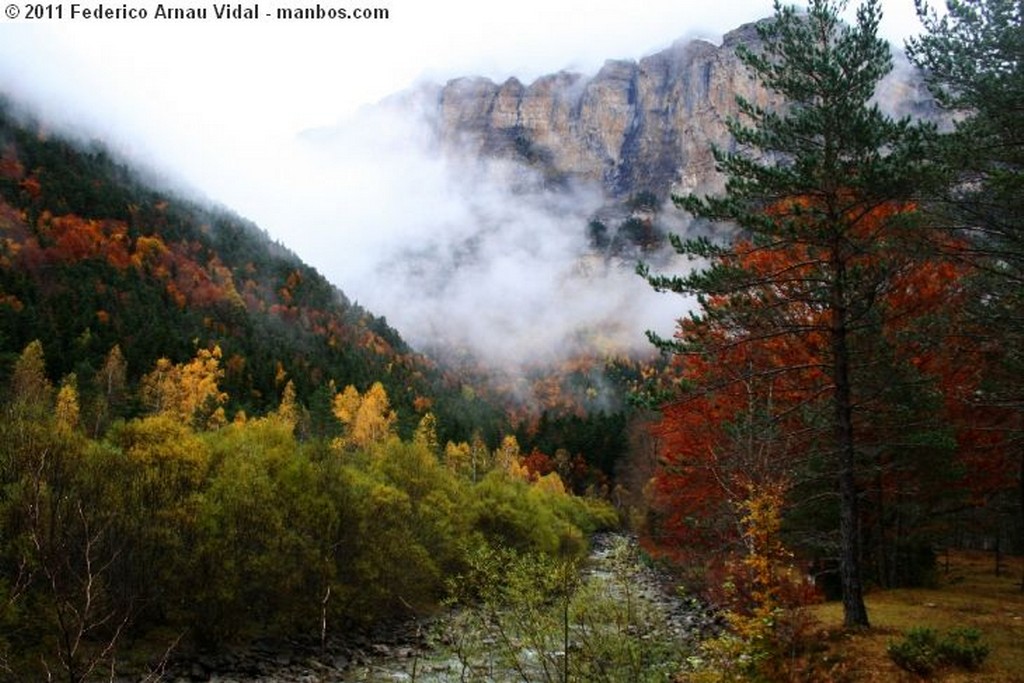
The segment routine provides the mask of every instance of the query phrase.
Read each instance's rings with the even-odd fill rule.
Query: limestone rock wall
[[[735,54],[736,42],[757,40],[752,24],[728,34],[720,47],[704,41],[678,42],[665,50],[636,61],[610,60],[592,77],[564,72],[542,77],[526,86],[514,77],[501,84],[480,78],[457,78],[436,91],[435,132],[446,149],[476,156],[513,158],[542,166],[547,177],[571,177],[600,182],[612,199],[647,191],[664,200],[672,189],[695,190],[713,173],[710,145],[727,146],[730,141],[723,122],[737,113],[736,96],[764,100]]]
[[[678,41],[667,49],[636,61],[610,60],[593,76],[562,72],[540,78],[526,86],[515,78],[499,84],[483,78],[461,78],[431,89],[425,104],[443,149],[473,157],[515,159],[539,168],[546,179],[576,178],[600,183],[613,203],[645,191],[664,201],[672,193],[720,191],[722,183],[715,173],[711,147],[728,148],[732,143],[724,122],[738,114],[737,96],[765,105],[769,97],[754,81],[735,53],[738,43],[757,49],[756,23],[749,23],[725,35],[719,46],[702,40]],[[896,54],[896,70],[880,85],[878,97],[892,115],[934,116],[936,112],[922,84],[904,58]]]

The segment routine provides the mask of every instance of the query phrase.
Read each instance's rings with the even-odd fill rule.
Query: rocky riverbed
[[[495,658],[485,667],[480,655],[465,654],[466,633],[459,631],[471,623],[452,614],[427,622],[411,622],[374,633],[356,634],[322,643],[317,640],[258,641],[245,648],[196,657],[186,661],[171,660],[165,670],[152,680],[186,683],[205,681],[228,683],[298,683],[416,681],[423,683],[482,680],[490,681],[523,680],[524,671],[501,670],[510,664],[494,664]],[[720,621],[713,611],[674,592],[668,577],[644,560],[633,537],[623,534],[602,534],[593,538],[591,553],[582,568],[580,585],[588,588],[603,603],[622,603],[632,619],[643,611],[643,625],[630,624],[623,637],[651,640],[657,637],[681,658],[701,639],[719,630]],[[475,640],[479,652],[510,647],[510,641],[502,641],[496,636],[483,634]],[[581,646],[575,643],[602,634],[600,625],[583,634],[578,624],[569,632],[570,654]],[[541,669],[546,661],[557,661],[558,652],[534,653],[537,681],[552,678]],[[621,622],[621,616],[608,619]]]

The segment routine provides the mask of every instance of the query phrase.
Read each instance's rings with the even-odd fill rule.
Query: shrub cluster
[[[979,631],[972,628],[955,628],[942,635],[932,628],[919,627],[911,629],[901,641],[894,641],[889,644],[887,650],[890,657],[897,665],[906,670],[926,677],[942,667],[953,666],[976,672],[989,654],[989,646],[983,642]]]

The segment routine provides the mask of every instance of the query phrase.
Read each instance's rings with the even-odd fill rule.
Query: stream
[[[493,613],[485,617],[454,611],[424,623],[412,623],[377,634],[362,635],[321,649],[319,642],[255,643],[244,650],[211,655],[173,664],[159,680],[186,683],[201,681],[225,683],[356,683],[371,682],[448,683],[452,681],[561,681],[569,667],[562,642],[568,643],[574,666],[569,680],[588,680],[599,673],[579,673],[583,657],[602,662],[604,680],[615,680],[607,674],[608,661],[631,667],[631,681],[639,665],[645,667],[643,680],[670,680],[674,668],[701,639],[718,631],[721,623],[712,611],[669,590],[668,578],[644,560],[634,537],[619,532],[595,535],[588,559],[581,567],[571,624],[567,599],[565,610],[565,632],[547,627],[543,640],[530,636],[531,627],[523,628],[523,619],[541,618],[525,609],[522,614]],[[665,668],[663,678],[656,668]]]

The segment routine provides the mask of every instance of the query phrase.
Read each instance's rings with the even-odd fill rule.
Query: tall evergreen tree
[[[739,99],[741,118],[728,124],[736,145],[733,151],[714,150],[718,168],[728,177],[725,194],[717,197],[676,197],[676,202],[699,219],[732,224],[742,239],[722,244],[703,238],[685,241],[673,236],[675,250],[706,265],[685,276],[652,275],[644,265],[639,269],[656,289],[696,296],[701,309],[692,318],[729,330],[724,343],[733,345],[787,337],[817,350],[823,379],[816,396],[827,398],[827,434],[820,438],[839,492],[839,558],[845,625],[868,626],[862,587],[857,465],[862,449],[855,427],[855,413],[862,408],[866,393],[859,385],[873,359],[857,345],[880,332],[886,316],[883,296],[896,275],[913,255],[919,235],[908,200],[929,174],[924,153],[934,128],[889,117],[871,102],[878,82],[892,69],[889,45],[877,35],[881,12],[878,0],[867,0],[858,9],[854,26],[845,25],[838,16],[845,6],[844,0],[811,0],[806,13],[776,2],[774,19],[759,25],[760,48],[739,47],[738,55],[768,92],[772,106]],[[685,332],[674,340],[651,338],[664,349],[678,354],[701,353],[699,336],[688,338]],[[777,267],[749,268],[760,252]],[[806,368],[761,368],[767,374]]]
[[[961,225],[972,228],[978,247],[999,258],[992,264],[1019,285],[1024,281],[1024,84],[1024,5],[1018,0],[948,0],[945,13],[940,17],[922,0],[914,0],[927,33],[907,41],[907,54],[923,71],[927,84],[940,106],[958,115],[952,134],[944,136],[945,161],[952,173],[944,199],[955,208]]]
[[[988,460],[1016,456],[1016,466],[1004,462],[1006,471],[1017,470],[1019,527],[1024,534],[1024,390],[1024,252],[1024,26],[1024,4],[1019,0],[946,0],[946,12],[939,16],[924,0],[914,0],[926,33],[907,42],[908,55],[923,71],[927,84],[940,105],[956,115],[953,129],[941,138],[941,159],[947,172],[946,182],[932,197],[932,208],[961,236],[966,247],[958,252],[975,268],[972,316],[979,333],[973,343],[988,348],[997,362],[987,364],[984,390],[971,396],[972,407],[1001,423],[985,425],[1000,428],[1007,438],[996,453],[985,454]]]

